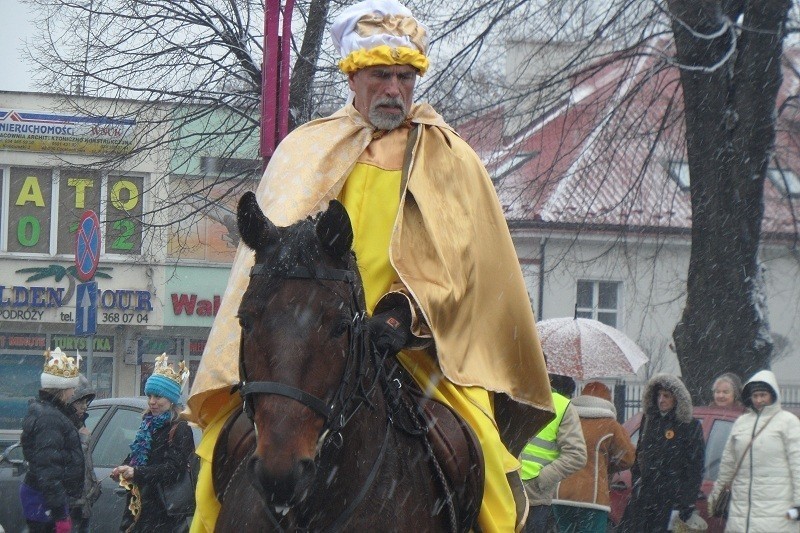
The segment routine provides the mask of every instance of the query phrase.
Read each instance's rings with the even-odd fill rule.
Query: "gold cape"
[[[428,104],[415,104],[411,110],[411,122],[418,125],[416,135],[410,135],[409,152],[404,170],[405,185],[390,247],[390,262],[421,309],[434,337],[436,355],[444,375],[458,385],[480,387],[501,394],[495,397],[496,418],[508,448],[517,456],[527,440],[554,416],[549,382],[532,311],[514,246],[492,183],[477,155]],[[336,198],[358,159],[371,141],[375,129],[349,104],[331,116],[302,125],[283,140],[271,160],[255,193],[266,216],[278,226],[286,226],[326,208],[330,200]],[[241,243],[232,266],[231,276],[209,336],[188,402],[187,417],[204,428],[228,399],[231,386],[237,382],[240,328],[235,314],[248,284],[254,253]]]

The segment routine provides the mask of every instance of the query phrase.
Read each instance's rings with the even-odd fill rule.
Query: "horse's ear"
[[[350,219],[343,205],[336,200],[332,200],[327,210],[321,214],[316,223],[316,234],[326,252],[333,257],[342,257],[351,249],[353,241],[353,232]]]
[[[237,208],[237,225],[242,240],[247,246],[253,250],[260,250],[266,246],[271,239],[277,238],[277,228],[263,213],[258,204],[254,192],[247,191],[240,199]]]

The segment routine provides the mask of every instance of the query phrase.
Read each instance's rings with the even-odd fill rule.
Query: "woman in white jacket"
[[[800,532],[800,522],[790,518],[788,512],[800,506],[800,420],[793,414],[782,409],[779,399],[779,390],[775,376],[771,371],[764,370],[755,374],[744,386],[742,398],[748,412],[737,418],[723,452],[718,478],[709,500],[709,508],[713,508],[713,504],[725,484],[731,483],[732,493],[726,532],[758,533]],[[741,459],[741,465],[737,473],[735,468]]]

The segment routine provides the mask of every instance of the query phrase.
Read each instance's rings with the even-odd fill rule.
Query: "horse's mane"
[[[315,226],[322,213],[319,213],[301,220],[287,227],[279,228],[280,236],[277,244],[270,247],[264,262],[268,265],[268,275],[271,280],[286,278],[289,273],[297,267],[303,267],[312,272],[326,254],[316,234]],[[361,309],[365,308],[363,289],[354,251],[350,250],[346,256],[346,269],[356,272],[356,287],[361,303]]]
[[[284,277],[294,268],[298,266],[311,268],[318,263],[324,252],[319,241],[316,237],[314,225],[316,219],[309,217],[284,228],[280,228],[280,235],[278,243],[274,250],[273,254],[268,260],[270,273],[276,277]]]

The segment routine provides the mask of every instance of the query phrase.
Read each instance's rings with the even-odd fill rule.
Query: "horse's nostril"
[[[314,477],[316,470],[316,465],[312,459],[301,459],[296,462],[293,469],[295,477]]]
[[[263,463],[255,455],[248,459],[247,468],[251,482],[256,489],[269,504],[282,506],[293,505],[304,500],[313,489],[316,469],[314,461],[310,459],[304,459],[294,462],[291,471],[285,475],[277,477],[269,474]]]
[[[313,460],[309,459],[303,459],[296,462],[293,468],[292,476],[294,481],[294,490],[293,501],[298,502],[303,501],[308,495],[313,487],[316,471],[316,466]]]

